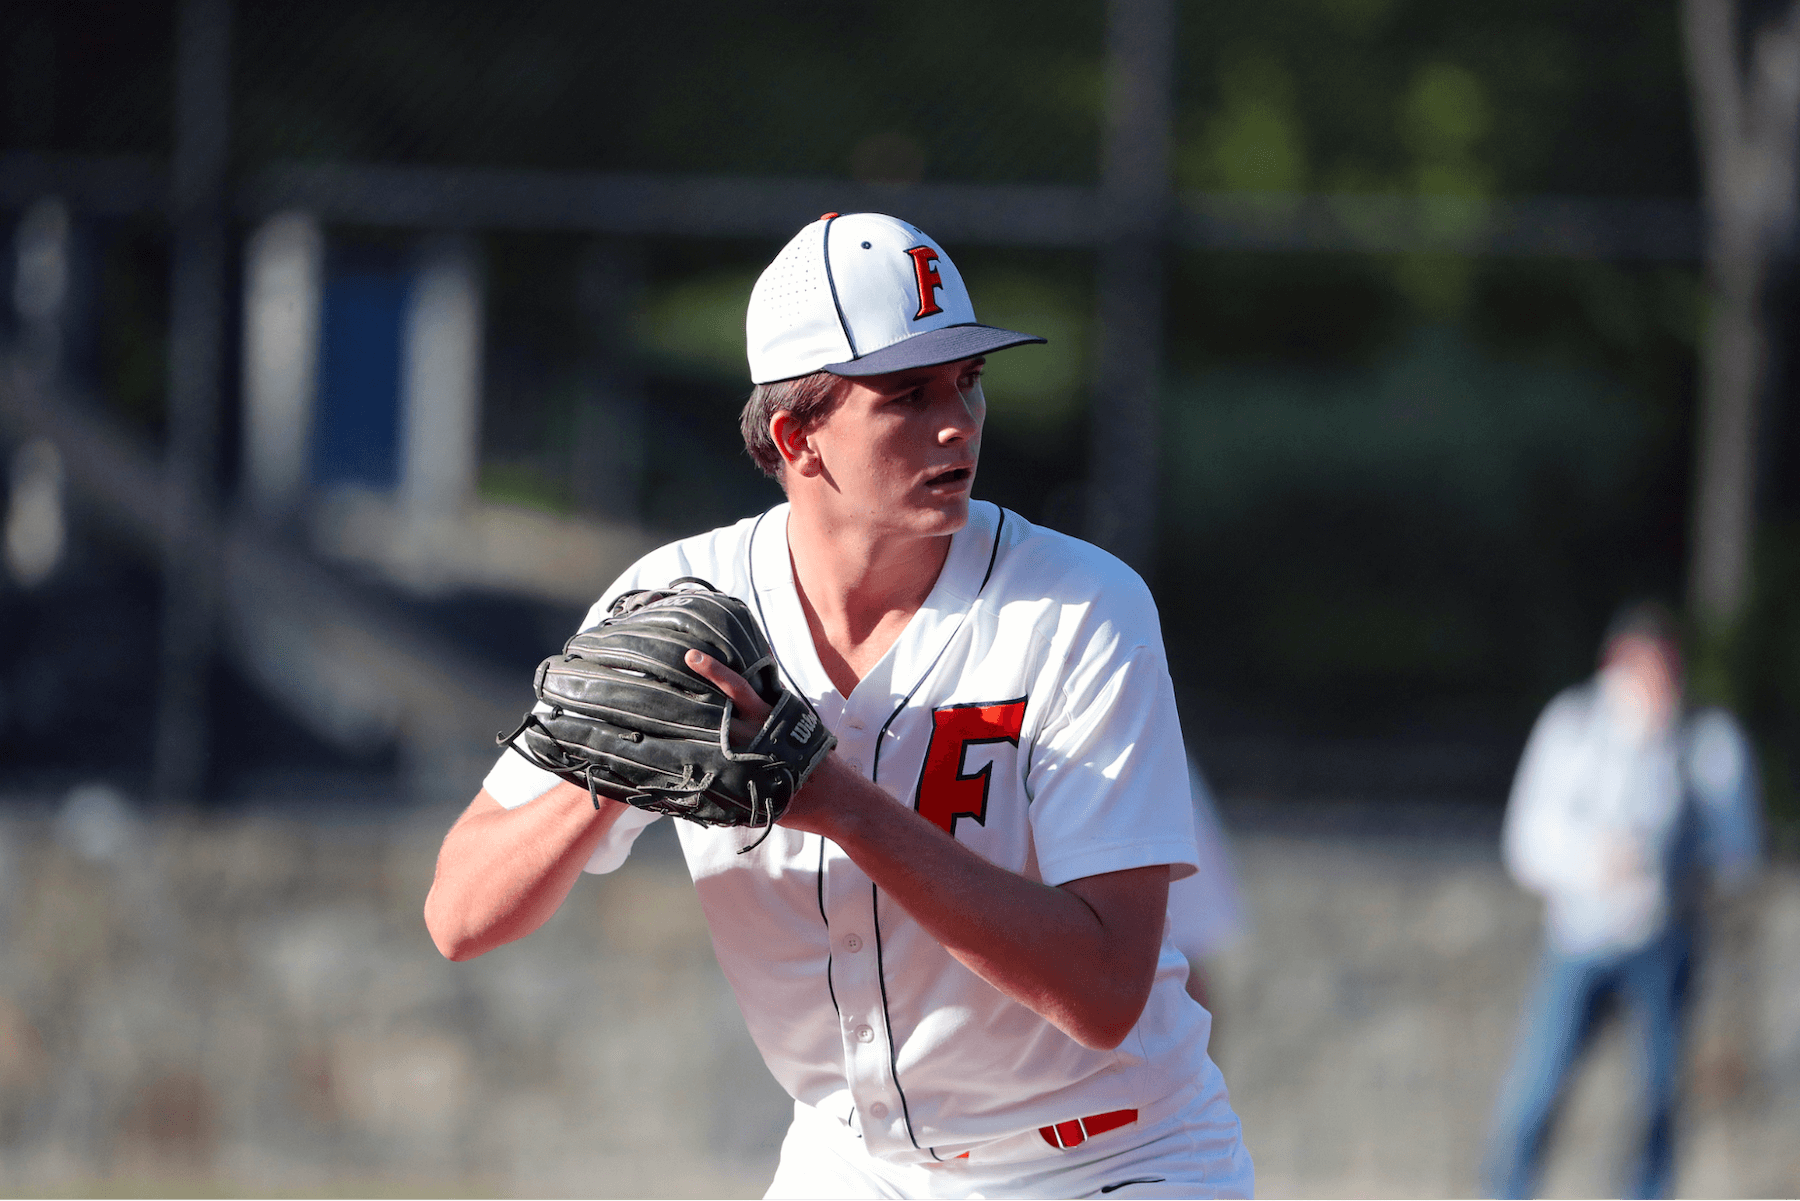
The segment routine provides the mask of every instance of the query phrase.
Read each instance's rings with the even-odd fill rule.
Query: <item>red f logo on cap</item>
[[[935,291],[943,286],[939,271],[932,265],[938,260],[938,251],[927,244],[908,249],[905,253],[913,257],[920,298],[919,309],[912,320],[918,320],[943,311],[936,301]]]

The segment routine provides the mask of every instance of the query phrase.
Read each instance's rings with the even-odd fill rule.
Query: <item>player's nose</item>
[[[968,391],[952,386],[946,389],[935,407],[940,414],[938,439],[941,445],[950,445],[958,442],[971,440],[979,434],[985,413],[985,402],[978,386]]]

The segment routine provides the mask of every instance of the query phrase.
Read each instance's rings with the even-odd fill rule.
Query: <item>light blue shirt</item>
[[[1505,864],[1521,885],[1545,898],[1547,933],[1555,948],[1571,955],[1626,950],[1645,944],[1671,921],[1685,874],[1697,867],[1726,889],[1743,886],[1752,874],[1761,854],[1760,787],[1752,746],[1734,717],[1719,708],[1702,709],[1663,729],[1646,728],[1597,679],[1563,692],[1549,704],[1533,729],[1513,785],[1502,836]]]

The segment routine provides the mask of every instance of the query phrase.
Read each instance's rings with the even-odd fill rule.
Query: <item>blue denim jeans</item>
[[[1673,1182],[1673,1144],[1682,1039],[1693,946],[1692,930],[1676,923],[1643,946],[1629,951],[1574,956],[1546,947],[1533,991],[1526,1005],[1515,1056],[1499,1098],[1483,1179],[1486,1195],[1505,1198],[1529,1197],[1535,1192],[1546,1138],[1570,1075],[1590,1043],[1609,998],[1621,1001],[1638,1062],[1645,1125],[1638,1155],[1622,1197],[1666,1197]]]

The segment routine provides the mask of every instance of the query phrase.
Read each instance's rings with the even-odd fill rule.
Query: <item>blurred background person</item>
[[[1643,1132],[1622,1196],[1664,1197],[1672,1184],[1682,1038],[1707,883],[1734,890],[1749,881],[1760,853],[1760,791],[1751,746],[1735,718],[1720,708],[1684,709],[1678,632],[1672,615],[1659,604],[1644,602],[1623,608],[1605,632],[1597,676],[1554,697],[1535,725],[1516,776],[1502,831],[1504,862],[1516,881],[1545,901],[1545,945],[1495,1119],[1485,1177],[1488,1195],[1516,1198],[1533,1194],[1548,1132],[1572,1071],[1589,1045],[1609,1002],[1619,1001],[1627,1011],[1640,1079]]]
[[[1187,987],[1189,995],[1212,1013],[1214,1046],[1218,1037],[1219,1019],[1217,1000],[1210,978],[1212,958],[1232,946],[1244,933],[1244,906],[1226,835],[1219,818],[1210,787],[1198,763],[1190,755],[1189,770],[1199,865],[1197,873],[1171,885],[1168,907],[1173,944],[1189,959],[1190,971]]]

